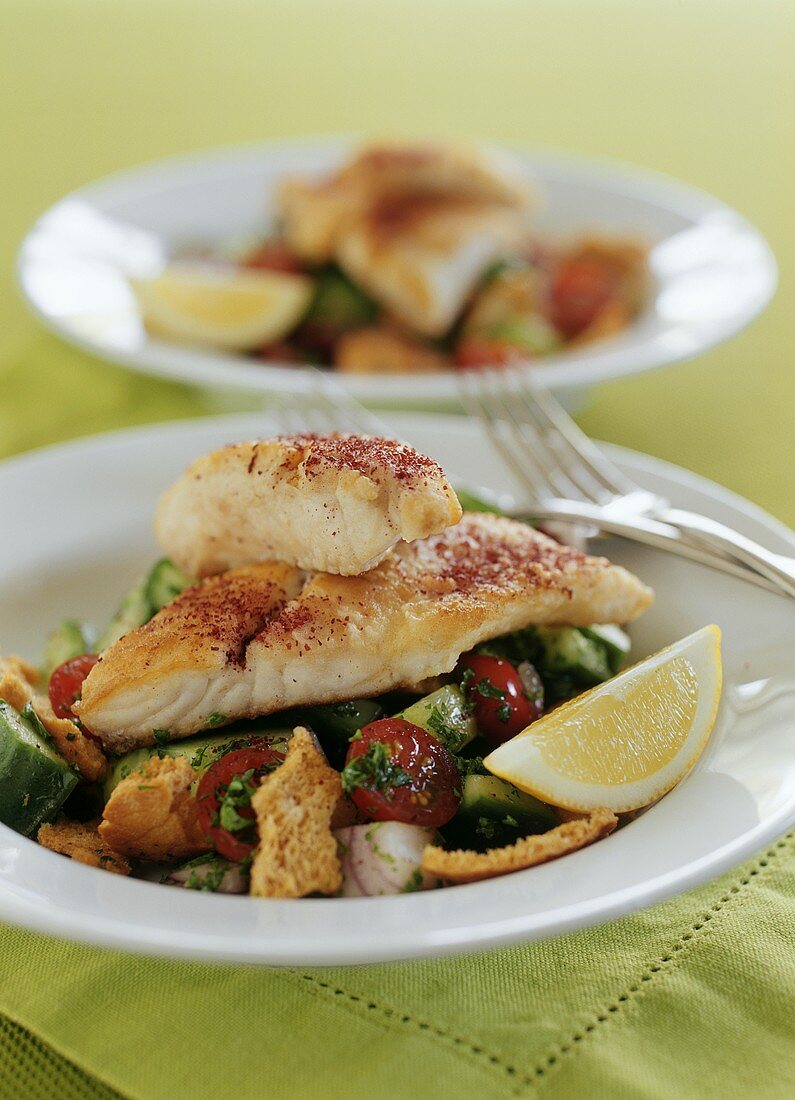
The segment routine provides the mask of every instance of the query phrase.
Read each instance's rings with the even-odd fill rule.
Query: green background
[[[722,482],[792,523],[792,418],[795,402],[790,295],[795,269],[795,146],[792,139],[795,10],[788,0],[584,0],[0,0],[0,451],[3,455],[94,430],[213,411],[213,398],[95,362],[43,332],[25,311],[13,282],[14,254],[29,223],[64,192],[108,172],[167,154],[307,132],[452,135],[539,144],[632,161],[681,177],[734,205],[768,236],[781,266],[781,289],[767,313],[741,335],[694,362],[601,388],[581,420],[591,433],[664,457]],[[135,1098],[211,1095],[299,1097],[583,1095],[600,1097],[791,1096],[795,1092],[793,840],[791,836],[724,881],[594,932],[460,962],[304,974],[143,962],[5,930],[0,938],[1,1096],[107,1097],[109,1086]]]

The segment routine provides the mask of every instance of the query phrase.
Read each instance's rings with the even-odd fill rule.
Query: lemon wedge
[[[154,335],[181,342],[235,350],[248,350],[280,339],[294,327],[308,308],[313,290],[312,280],[304,276],[264,270],[248,270],[193,264],[179,264],[170,267],[157,277],[149,280],[137,280],[132,283],[147,329]]]
[[[601,808],[624,812],[646,806],[670,790],[692,767],[705,748],[717,714],[722,680],[719,627],[710,625],[681,640],[609,680],[549,712],[484,759],[488,771],[547,803],[570,810],[585,811]]]

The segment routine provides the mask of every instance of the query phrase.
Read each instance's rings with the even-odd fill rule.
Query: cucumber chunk
[[[168,559],[164,558],[157,562],[153,567],[145,583],[145,595],[152,607],[152,613],[156,613],[178,596],[181,592],[195,584],[195,580],[184,573]]]
[[[245,730],[229,730],[216,734],[203,734],[158,745],[134,749],[117,759],[108,773],[103,787],[106,801],[117,785],[130,775],[141,770],[155,757],[185,757],[200,776],[214,763],[228,752],[238,748],[243,748],[266,738],[273,748],[279,751],[285,751],[293,728],[271,728],[263,730],[252,730],[250,723]]]
[[[111,646],[127,633],[148,621],[153,613],[153,608],[146,594],[146,583],[142,582],[128,592],[97,644],[97,649],[100,653]]]
[[[629,655],[631,648],[631,640],[628,634],[618,626],[614,624],[601,624],[579,629],[586,636],[604,645],[613,676],[618,673]]]
[[[155,614],[184,590],[196,582],[181,571],[168,559],[161,559],[152,568],[146,578],[129,591],[97,644],[97,651],[101,652],[112,645],[128,632],[146,623]]]
[[[341,332],[371,324],[378,314],[378,308],[374,301],[366,295],[336,266],[327,266],[317,274],[314,297],[304,321],[312,325],[328,325]]]
[[[452,752],[457,753],[477,736],[477,727],[474,717],[470,714],[463,694],[457,686],[448,684],[414,703],[396,716],[410,722],[432,734]]]
[[[461,805],[458,813],[445,833],[447,842],[480,850],[507,845],[526,835],[545,832],[560,823],[553,808],[495,776],[471,774],[463,780]]]
[[[301,709],[301,719],[306,722],[317,735],[332,767],[341,767],[344,763],[350,739],[364,726],[384,716],[384,709],[378,702],[368,699],[363,699]]]
[[[27,720],[4,701],[0,700],[0,821],[25,836],[33,836],[42,823],[54,817],[77,783],[79,779],[66,762]]]
[[[599,683],[611,677],[612,671],[605,646],[601,641],[586,635],[584,631],[571,627],[537,627],[536,632],[543,651],[542,667],[547,676],[563,673],[575,676],[584,684]]]
[[[65,619],[58,628],[49,635],[45,648],[42,666],[43,677],[48,681],[55,668],[64,662],[74,657],[87,653],[92,652],[96,638],[95,632],[86,624],[73,619]]]
[[[496,495],[493,502],[462,488],[457,488],[456,493],[463,512],[485,512],[500,515],[504,514],[496,503]]]

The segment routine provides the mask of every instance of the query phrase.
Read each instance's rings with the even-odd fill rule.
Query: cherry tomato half
[[[51,704],[56,715],[60,718],[72,718],[72,708],[81,695],[83,682],[99,659],[96,654],[83,654],[69,659],[56,667],[49,680],[48,691]]]
[[[359,809],[372,821],[395,821],[432,827],[441,827],[453,817],[460,805],[460,777],[454,758],[441,742],[421,728],[398,717],[374,721],[363,727],[358,738],[351,740],[343,773],[343,786]]]
[[[587,328],[612,298],[615,292],[614,280],[609,270],[603,265],[592,259],[578,259],[562,260],[553,271],[550,293],[550,320],[561,333],[570,338],[577,336]]]
[[[285,243],[277,240],[273,240],[264,242],[247,255],[243,261],[243,266],[254,269],[275,271],[290,274],[299,274],[305,271],[300,261]]]
[[[481,734],[489,741],[498,744],[508,740],[519,733],[543,712],[543,700],[537,695],[529,698],[517,669],[510,661],[479,654],[473,653],[463,656],[458,666],[467,699],[473,707],[476,721]]]
[[[261,745],[234,750],[221,757],[207,770],[199,782],[196,794],[200,826],[220,856],[238,863],[250,856],[256,844],[254,823],[255,814],[250,804],[251,795],[262,777],[283,761],[284,755],[272,749],[266,742]],[[240,780],[230,792],[230,785],[236,779]],[[220,821],[225,818],[231,827],[225,827]]]

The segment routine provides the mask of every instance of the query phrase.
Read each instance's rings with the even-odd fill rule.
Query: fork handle
[[[762,574],[795,596],[795,558],[772,552],[757,542],[710,518],[681,509],[671,508],[657,514],[658,518],[677,527],[682,533],[694,539],[706,548],[729,554],[742,563]]]
[[[775,580],[724,556],[716,550],[710,550],[703,544],[697,545],[684,541],[681,530],[670,523],[644,517],[633,518],[630,522],[606,515],[601,507],[577,501],[549,501],[530,504],[509,513],[513,518],[534,521],[561,521],[595,528],[604,533],[611,534],[673,553],[728,574],[780,595],[785,594],[795,597],[795,586]]]

